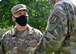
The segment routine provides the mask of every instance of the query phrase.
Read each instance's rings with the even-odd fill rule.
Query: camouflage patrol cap
[[[22,4],[17,4],[19,5],[14,5],[16,6],[12,7],[11,11],[13,15],[14,14],[19,11],[22,10],[26,10],[27,12],[27,8],[26,5]]]

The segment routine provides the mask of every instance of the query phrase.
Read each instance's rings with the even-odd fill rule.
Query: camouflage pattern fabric
[[[1,44],[0,47],[1,45],[0,50],[0,54],[32,54],[36,47],[39,43],[42,36],[42,33],[38,30],[29,26],[27,30],[21,31],[19,31],[15,28],[6,32],[3,36],[1,40]]]
[[[55,4],[55,5],[51,11],[51,13],[49,17],[46,30],[44,34],[43,33],[43,37],[41,41],[42,41],[40,45],[38,47],[34,54],[37,54],[35,53],[40,54],[76,54],[76,6],[71,2],[68,1],[70,0],[67,0],[67,3],[66,0],[64,1],[66,2],[61,1]]]
[[[48,20],[48,22],[45,34],[43,35],[47,38],[45,38],[46,42],[45,43],[50,47],[45,49],[49,49],[46,54],[53,54],[51,53],[55,54],[76,54],[76,6],[71,2],[63,2],[61,1],[56,4],[55,5],[52,11]],[[47,41],[48,38],[48,43]],[[49,51],[50,53],[48,53]]]

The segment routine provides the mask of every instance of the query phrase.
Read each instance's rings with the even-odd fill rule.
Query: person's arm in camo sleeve
[[[52,11],[49,17],[46,30],[44,33],[40,43],[37,47],[34,54],[38,53],[39,54],[51,54],[59,49],[61,46],[62,45],[67,33],[67,20],[66,15],[64,9],[60,6],[62,5],[55,5],[53,9],[50,11]]]
[[[65,12],[65,10],[61,7],[62,6],[58,4],[56,5],[55,5],[53,9],[50,11],[52,11],[48,20],[47,27],[45,32],[43,36],[44,36],[45,40],[45,49],[47,49],[45,54],[48,53],[49,54],[50,51],[50,53],[54,52],[60,48],[61,46],[62,45],[67,33],[67,27],[68,29],[67,24],[67,18]]]

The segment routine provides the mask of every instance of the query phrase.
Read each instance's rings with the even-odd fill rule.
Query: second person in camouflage
[[[38,48],[37,49],[35,53],[36,54],[38,52],[40,54],[76,54],[76,0],[60,0],[62,1],[56,0],[52,0],[50,1],[55,1],[58,3],[56,3],[51,11],[48,21],[45,33],[43,35],[44,38],[40,41],[42,41]],[[54,4],[55,2],[52,3]]]

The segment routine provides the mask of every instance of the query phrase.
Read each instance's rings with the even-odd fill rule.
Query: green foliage
[[[14,26],[14,22],[12,20],[12,16],[11,11],[10,11],[13,6],[17,4],[22,3],[26,5],[27,5],[29,12],[28,11],[29,15],[29,24],[34,27],[41,30],[43,32],[45,29],[47,21],[50,11],[50,10],[52,7],[52,5],[48,3],[48,0],[2,0],[0,3],[0,28],[6,28],[6,29],[10,27]]]

